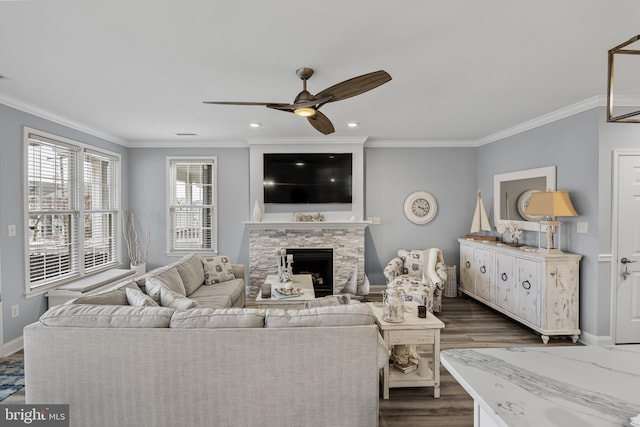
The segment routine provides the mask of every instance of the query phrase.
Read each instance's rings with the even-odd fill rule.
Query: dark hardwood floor
[[[415,426],[444,427],[473,427],[473,400],[445,368],[441,366],[441,398],[433,399],[433,388],[402,388],[390,389],[390,400],[380,400],[380,410],[379,423],[380,427],[411,427]],[[462,296],[453,298],[443,298],[442,311],[436,315],[446,324],[441,334],[441,350],[460,348],[539,346],[543,345],[540,335],[499,313],[467,297]],[[551,338],[549,345],[576,345],[568,338]]]
[[[473,403],[471,398],[443,366],[441,372],[441,398],[433,399],[433,389],[429,387],[421,388],[402,388],[390,389],[390,400],[380,399],[379,427],[411,427],[415,426],[444,427],[473,427]],[[538,334],[495,311],[464,296],[452,298],[443,298],[442,312],[436,315],[446,324],[441,336],[441,349],[463,348],[528,346],[539,346],[543,345]],[[24,403],[24,388],[17,393],[7,398],[2,404],[16,403]],[[552,338],[548,345],[576,345],[568,338]],[[24,357],[21,351],[9,357],[16,358]],[[369,299],[375,301],[380,299],[375,294]]]

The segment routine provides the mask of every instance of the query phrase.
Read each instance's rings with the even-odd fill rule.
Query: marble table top
[[[442,363],[473,398],[493,419],[498,426],[557,426],[568,427],[631,426],[631,418],[640,415],[640,345],[622,345],[611,347],[587,346],[554,347],[546,346],[522,348],[468,349],[445,350],[441,354]]]

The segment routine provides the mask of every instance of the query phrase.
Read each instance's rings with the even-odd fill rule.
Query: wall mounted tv
[[[264,194],[264,203],[293,204],[301,204],[352,203],[352,153],[265,153],[263,159],[264,178],[263,182]]]

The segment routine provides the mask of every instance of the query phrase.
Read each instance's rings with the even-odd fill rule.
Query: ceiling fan
[[[296,97],[293,103],[249,102],[232,102],[202,101],[206,104],[243,105],[260,106],[293,113],[299,116],[306,117],[310,124],[317,130],[325,135],[332,134],[335,130],[329,118],[318,110],[327,103],[343,100],[363,93],[373,89],[391,80],[391,76],[385,70],[380,70],[349,79],[334,85],[314,95],[307,91],[307,80],[313,75],[314,69],[303,67],[296,71],[297,76],[303,81],[303,89]]]

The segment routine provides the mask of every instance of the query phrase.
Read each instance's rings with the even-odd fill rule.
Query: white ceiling
[[[300,117],[263,107],[204,105],[202,100],[290,102],[303,87],[294,70],[305,65],[316,70],[307,87],[312,94],[351,77],[383,68],[394,80],[360,96],[323,106],[322,111],[333,121],[337,137],[368,137],[368,141],[478,141],[555,111],[598,97],[600,104],[606,92],[607,50],[640,33],[640,1],[636,0],[400,0],[331,0],[304,2],[298,0],[168,1],[146,0],[118,0],[106,1],[54,0],[48,1],[0,1],[0,76],[0,102],[58,120],[124,144],[170,141],[230,143],[253,138],[325,138]],[[361,124],[357,129],[346,128],[351,121]],[[197,136],[177,137],[182,132],[194,132]],[[263,124],[260,128],[249,128],[251,121]]]

